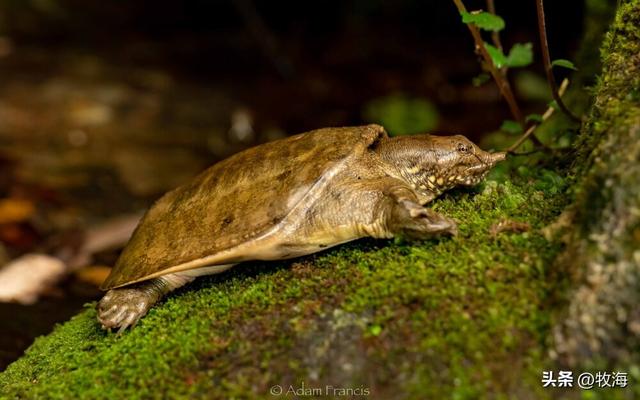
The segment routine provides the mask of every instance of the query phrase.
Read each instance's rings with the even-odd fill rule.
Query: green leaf
[[[502,68],[502,67],[507,65],[507,58],[501,50],[490,44],[485,42],[485,47],[492,60],[493,64],[498,68]]]
[[[574,70],[577,71],[577,69],[574,64],[570,61],[565,59],[557,59],[552,62],[552,66],[556,68],[556,66]]]
[[[480,28],[484,30],[497,32],[505,28],[505,23],[503,19],[499,16],[483,11],[477,11],[472,13],[464,12],[461,13],[463,23],[467,24],[472,23]]]
[[[486,73],[482,73],[472,79],[472,82],[473,86],[478,87],[485,83],[490,79],[490,75]]]
[[[511,120],[505,120],[502,124],[500,128],[500,130],[504,131],[511,134],[519,134],[523,132],[521,125],[515,121]]]
[[[560,110],[558,105],[556,101],[554,100],[552,100],[552,101],[548,103],[548,107],[550,107],[557,111]]]
[[[532,43],[516,43],[511,49],[506,59],[506,64],[510,67],[524,67],[529,65],[533,62],[533,58]]]
[[[538,179],[534,182],[533,187],[536,189],[541,190],[547,193],[552,194],[558,193],[563,187],[565,183],[564,178],[555,172],[551,170],[543,169],[540,174]]]
[[[539,124],[543,122],[543,118],[542,115],[538,114],[530,114],[526,117],[525,121],[528,122],[532,122],[532,121]]]
[[[513,46],[507,57],[501,50],[490,44],[485,42],[485,46],[494,64],[497,68],[508,67],[524,67],[530,65],[533,61],[532,43],[518,43]]]
[[[381,326],[376,324],[369,327],[369,334],[372,336],[379,336],[382,331],[382,327]]]

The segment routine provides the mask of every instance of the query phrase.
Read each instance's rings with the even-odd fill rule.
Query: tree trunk
[[[559,267],[568,269],[575,277],[576,286],[569,294],[570,302],[565,321],[556,327],[554,334],[556,351],[568,364],[583,363],[596,358],[628,360],[638,348],[640,333],[640,220],[640,1],[626,1],[617,11],[615,19],[601,48],[603,70],[596,86],[594,104],[576,147],[578,154],[576,162],[579,179],[574,189],[575,202],[565,213],[572,221],[564,230],[567,248],[559,260]]]

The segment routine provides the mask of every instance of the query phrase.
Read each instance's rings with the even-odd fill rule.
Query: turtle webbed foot
[[[158,298],[148,291],[140,288],[122,288],[109,290],[105,296],[100,300],[96,308],[98,313],[97,317],[103,329],[111,329],[118,328],[118,334],[122,333],[126,328],[135,326],[139,319],[145,315]]]

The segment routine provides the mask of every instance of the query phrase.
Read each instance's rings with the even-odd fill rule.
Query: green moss
[[[640,61],[640,33],[637,28],[640,23],[640,4],[636,1],[631,1],[621,5],[600,49],[600,55],[604,69],[598,79],[594,92],[596,100],[589,119],[583,130],[583,134],[574,146],[578,153],[578,159],[575,165],[580,165],[579,172],[584,173],[593,165],[593,157],[598,155],[592,153],[606,132],[610,129],[622,123],[628,125],[633,119],[632,113],[637,113],[637,108],[640,101],[637,96],[640,91],[640,75],[638,65]]]
[[[136,328],[120,337],[99,330],[93,305],[46,337],[39,338],[21,359],[0,376],[0,391],[7,398],[160,398],[186,396],[221,398],[266,398],[271,385],[319,387],[367,387],[378,398],[386,393],[405,393],[413,399],[453,394],[455,398],[472,398],[481,393],[514,393],[524,390],[539,395],[545,338],[549,328],[549,306],[559,279],[549,267],[560,247],[546,241],[539,231],[565,206],[563,180],[548,177],[549,171],[539,169],[526,174],[504,171],[475,190],[451,192],[433,204],[434,208],[460,221],[459,237],[417,243],[365,240],[292,262],[246,264],[221,275],[202,279],[173,295],[149,313]],[[491,233],[492,226],[505,219],[530,223],[530,231]]]

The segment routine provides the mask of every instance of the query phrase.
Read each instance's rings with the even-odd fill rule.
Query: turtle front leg
[[[98,319],[104,329],[118,328],[118,334],[122,333],[127,327],[135,325],[141,317],[145,315],[151,307],[157,303],[162,297],[171,291],[193,280],[195,278],[177,274],[171,274],[161,277],[152,279],[125,287],[109,290],[97,305]]]
[[[418,240],[430,238],[439,235],[457,235],[458,231],[456,222],[455,221],[432,210],[424,207],[419,203],[416,195],[408,188],[400,187],[402,188],[395,188],[388,193],[387,201],[385,205],[384,215],[386,215],[386,226],[389,232],[395,236],[402,236]]]

